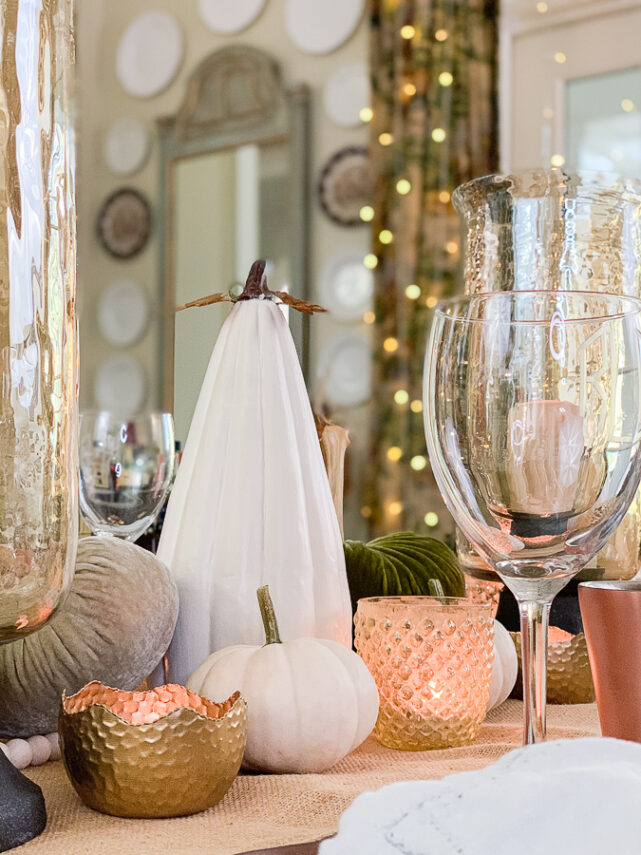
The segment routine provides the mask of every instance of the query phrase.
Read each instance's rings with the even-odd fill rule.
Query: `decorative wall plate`
[[[150,138],[147,128],[138,118],[121,118],[113,123],[110,127],[105,140],[103,151],[105,161],[111,172],[117,175],[130,175],[141,169],[147,158],[149,150]]]
[[[318,378],[321,395],[327,403],[333,406],[355,406],[365,403],[371,395],[371,348],[368,342],[357,334],[338,336],[330,340],[321,351],[319,359]]]
[[[144,369],[138,360],[131,356],[125,355],[121,355],[108,359],[99,369],[94,381],[94,398],[98,408],[119,414],[126,414],[130,415],[140,410],[145,401],[146,393],[146,379]]]
[[[266,0],[198,0],[198,8],[200,16],[207,27],[214,32],[224,34],[234,34],[246,29],[257,17],[265,6]]]
[[[121,37],[117,50],[116,61],[116,71],[119,82],[127,93],[138,98],[148,98],[159,94],[172,82],[182,62],[184,51],[184,39],[182,31],[174,16],[165,11],[151,10],[137,16],[129,25]]]
[[[364,312],[371,308],[374,282],[373,272],[363,265],[363,252],[351,250],[338,254],[327,263],[321,273],[319,288],[319,302],[338,320],[346,322],[360,321]]]
[[[359,61],[346,64],[338,68],[329,78],[324,87],[324,107],[326,115],[337,125],[343,127],[357,127],[361,125],[360,110],[370,105],[370,88],[369,71],[367,65]]]
[[[149,237],[151,225],[151,213],[149,204],[144,196],[138,191],[132,188],[121,188],[106,199],[98,215],[98,234],[103,245],[110,254],[118,258],[127,259],[136,255],[145,245]]]
[[[322,171],[318,190],[320,203],[327,215],[339,225],[357,225],[362,224],[359,214],[361,208],[371,202],[374,184],[370,160],[366,147],[349,146],[340,150],[331,157]]]
[[[101,333],[107,342],[115,346],[122,347],[131,345],[140,339],[146,330],[149,318],[149,300],[147,294],[140,284],[131,280],[124,279],[113,282],[101,296],[98,306],[98,325]]]
[[[286,0],[285,13],[285,27],[290,38],[296,47],[304,53],[315,54],[325,54],[334,51],[352,35],[360,20],[365,6],[365,0],[311,0]]]

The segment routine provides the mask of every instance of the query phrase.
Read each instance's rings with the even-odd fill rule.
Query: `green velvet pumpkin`
[[[348,540],[344,543],[347,573],[353,610],[355,611],[358,599],[373,596],[430,595],[429,579],[439,580],[446,596],[465,596],[465,580],[456,557],[450,548],[438,540],[409,531],[405,531],[381,537],[367,543]]]

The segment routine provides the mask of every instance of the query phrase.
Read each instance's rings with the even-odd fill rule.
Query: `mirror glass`
[[[566,85],[566,115],[568,166],[575,169],[614,172],[633,177],[641,176],[641,112],[637,109],[641,104],[641,69],[636,68],[602,74],[597,74],[569,80]]]
[[[257,258],[266,258],[268,282],[272,290],[290,291],[292,270],[289,236],[292,230],[291,215],[290,141],[286,136],[261,144],[248,144],[175,160],[171,163],[175,202],[172,213],[175,220],[174,296],[176,305],[181,305],[215,292],[239,293],[252,263]],[[174,336],[174,414],[177,439],[184,445],[199,392],[217,335],[232,306],[228,303],[217,304],[185,311],[176,314]]]

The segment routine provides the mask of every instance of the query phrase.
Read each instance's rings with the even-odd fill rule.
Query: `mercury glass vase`
[[[72,0],[2,0],[0,7],[0,210],[0,351],[1,355],[0,426],[0,643],[12,640],[40,628],[61,604],[73,577],[77,539],[77,372],[75,298],[74,136],[69,112],[74,60]]]
[[[509,175],[491,175],[464,184],[453,193],[452,201],[460,217],[463,231],[465,293],[470,294],[497,291],[528,290],[578,290],[641,297],[641,182],[605,173],[566,174],[562,169],[538,169]],[[641,495],[637,494],[624,518],[604,547],[579,574],[578,579],[630,579],[639,569],[641,538]],[[495,575],[458,530],[457,549],[462,564],[467,573],[479,579],[490,580]]]

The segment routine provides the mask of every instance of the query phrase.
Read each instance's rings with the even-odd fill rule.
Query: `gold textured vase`
[[[595,702],[595,689],[588,654],[586,638],[583,632],[573,635],[555,627],[549,629],[547,663],[547,702],[551,704],[581,704]],[[518,674],[512,697],[522,699],[522,654],[520,633],[510,633],[516,648],[518,659]]]
[[[73,574],[77,539],[76,356],[75,281],[74,141],[70,115],[70,92],[73,74],[73,0],[1,0],[0,11],[0,277],[0,642],[12,640],[39,628],[52,615],[69,588]]]
[[[70,698],[63,695],[59,721],[61,750],[67,773],[77,793],[86,805],[100,812],[117,816],[143,818],[183,816],[205,810],[220,801],[229,789],[240,768],[247,736],[247,704],[237,693],[223,703],[214,703],[180,686],[170,684],[145,692],[129,692],[112,689],[94,680]]]

